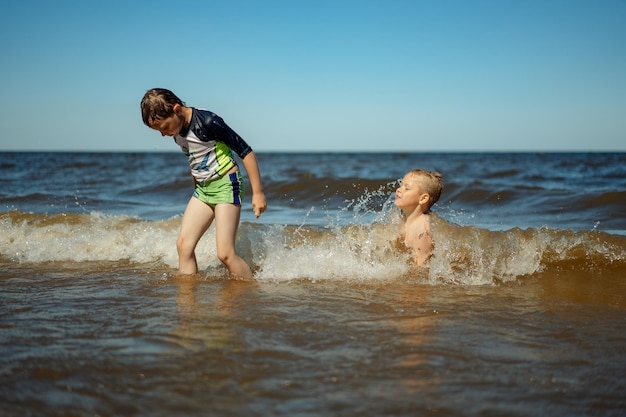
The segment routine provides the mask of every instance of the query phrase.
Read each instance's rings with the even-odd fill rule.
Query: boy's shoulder
[[[203,141],[207,142],[212,139],[211,130],[215,127],[216,121],[219,125],[219,116],[208,110],[204,109],[192,108],[192,115],[189,128],[197,137]]]
[[[192,112],[191,123],[193,127],[193,125],[200,126],[210,126],[213,121],[217,116],[217,115],[209,110],[196,108],[192,108]]]
[[[430,233],[430,214],[423,214],[414,219],[407,219],[405,226],[407,233],[416,233],[420,234],[424,232]]]

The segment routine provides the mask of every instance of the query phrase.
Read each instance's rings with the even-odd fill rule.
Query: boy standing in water
[[[240,218],[241,206],[244,191],[242,178],[237,164],[233,158],[231,150],[237,153],[242,160],[248,176],[252,190],[252,207],[257,218],[265,211],[267,205],[262,187],[259,169],[256,157],[249,145],[218,116],[210,111],[189,107],[171,91],[159,87],[146,91],[141,103],[142,118],[145,125],[160,132],[164,136],[172,136],[174,140],[188,157],[191,173],[196,187],[185,210],[177,243],[177,248],[179,259],[179,272],[183,274],[194,274],[198,272],[195,250],[197,244],[215,218],[217,256],[234,278],[250,280],[252,276],[251,270],[245,261],[235,252],[235,240]]]
[[[401,230],[401,237],[405,246],[412,249],[416,266],[422,266],[432,255],[433,247],[432,233],[430,227],[430,209],[439,199],[443,186],[443,179],[440,173],[416,169],[407,173],[396,191],[394,204],[403,211],[405,220]]]

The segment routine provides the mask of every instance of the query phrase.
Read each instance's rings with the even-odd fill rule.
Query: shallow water
[[[70,274],[61,265],[51,265],[29,276],[22,271],[3,273],[3,313],[0,319],[3,415],[281,415],[287,416],[356,415],[620,415],[624,409],[624,352],[626,329],[623,281],[609,289],[574,273],[565,272],[559,277],[541,277],[493,286],[428,285],[407,277],[383,282],[314,282],[299,279],[288,283],[242,283],[213,277],[175,278],[154,270],[118,265],[114,273],[98,264]]]
[[[202,415],[341,416],[459,416],[622,416],[626,410],[626,279],[625,155],[621,154],[530,155],[526,154],[348,155],[259,155],[270,207],[259,222],[247,211],[243,216],[237,248],[254,267],[256,282],[232,282],[215,258],[214,231],[210,229],[198,250],[202,272],[194,277],[176,277],[174,244],[190,185],[181,156],[174,154],[1,154],[0,163],[0,273],[0,416],[198,416]],[[415,165],[444,172],[448,181],[434,221],[436,249],[428,268],[413,268],[396,244],[398,217],[389,198],[399,177]],[[27,181],[36,161],[49,172],[35,188]]]

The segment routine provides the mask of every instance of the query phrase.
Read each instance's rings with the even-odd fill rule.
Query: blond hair
[[[443,177],[439,172],[433,171],[428,171],[420,169],[415,169],[408,172],[411,175],[417,177],[420,182],[423,191],[429,195],[428,208],[429,209],[439,200],[443,187]]]

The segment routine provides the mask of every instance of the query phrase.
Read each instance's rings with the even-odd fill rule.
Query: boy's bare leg
[[[212,222],[215,216],[214,210],[208,205],[195,198],[191,197],[183,216],[180,233],[177,242],[177,248],[179,259],[179,272],[183,274],[194,274],[198,272],[195,249],[200,239]]]
[[[216,236],[217,256],[227,268],[233,277],[239,279],[252,280],[252,273],[247,263],[235,252],[235,241],[240,219],[241,206],[233,204],[219,204],[215,206],[216,230]]]

